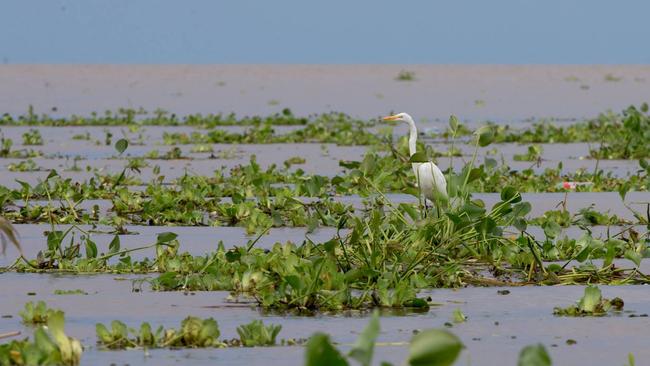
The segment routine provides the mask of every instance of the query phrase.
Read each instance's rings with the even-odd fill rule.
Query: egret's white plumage
[[[448,200],[446,180],[442,172],[432,161],[423,163],[412,163],[412,167],[414,171],[419,188],[425,198],[435,202],[439,199]],[[411,116],[406,113],[401,113],[383,118],[386,121],[399,121],[406,122],[409,126],[409,153],[412,157],[416,152],[416,144],[418,132],[414,121]]]

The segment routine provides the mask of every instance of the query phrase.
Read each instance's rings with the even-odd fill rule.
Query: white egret
[[[441,170],[432,161],[421,163],[412,163],[412,167],[416,177],[416,181],[421,193],[425,198],[425,204],[427,199],[435,203],[439,200],[447,201],[448,200],[446,179]],[[399,114],[388,116],[383,118],[384,121],[405,122],[409,125],[409,153],[412,157],[416,152],[416,145],[418,133],[415,123],[411,116],[406,113],[399,113]]]

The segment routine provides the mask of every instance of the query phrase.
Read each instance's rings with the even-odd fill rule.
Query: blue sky
[[[181,1],[159,0],[3,0],[0,27],[0,61],[7,63],[278,63],[393,63],[536,64],[650,63],[650,48],[646,45],[650,33],[647,18],[650,13],[650,0],[609,1],[603,0],[464,0],[448,1],[422,0],[400,1],[335,0],[321,1],[297,0],[193,0]]]

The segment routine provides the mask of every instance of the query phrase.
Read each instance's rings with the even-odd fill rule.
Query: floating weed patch
[[[79,364],[83,350],[81,344],[78,340],[66,335],[64,331],[64,316],[62,312],[55,312],[47,319],[47,327],[39,326],[34,332],[33,341],[25,340],[15,340],[4,344],[0,344],[0,365],[32,366],[35,365],[54,365],[75,366]]]
[[[265,326],[261,320],[255,320],[248,324],[241,325],[236,329],[240,339],[224,340],[219,340],[220,334],[217,322],[211,318],[205,319],[189,316],[182,321],[179,329],[164,329],[161,325],[154,332],[148,322],[142,323],[139,329],[130,328],[120,321],[112,321],[110,329],[102,324],[96,324],[97,343],[102,347],[109,349],[146,348],[182,348],[243,347],[275,346],[277,337],[282,327],[278,325],[272,325]],[[305,342],[301,340],[291,339],[282,341],[282,345],[295,345]]]
[[[416,79],[415,76],[415,72],[406,70],[401,70],[398,74],[395,79],[398,81],[413,81]]]
[[[66,118],[54,118],[45,114],[39,115],[34,113],[34,109],[30,105],[27,114],[15,117],[5,113],[0,117],[0,125],[31,126],[141,126],[171,126],[186,125],[203,128],[212,128],[218,126],[244,125],[248,126],[268,123],[272,125],[304,125],[311,121],[307,118],[294,116],[290,109],[286,108],[279,113],[264,117],[257,116],[249,117],[238,117],[234,114],[191,114],[183,117],[158,109],[152,112],[148,112],[143,109],[121,108],[116,111],[107,110],[103,113],[92,112],[88,117],[74,115]]]
[[[47,307],[47,304],[43,301],[38,301],[36,304],[29,302],[25,304],[24,310],[19,313],[21,317],[24,324],[30,325],[43,324],[47,323],[50,318],[55,315],[61,313],[62,315],[62,311],[53,309]]]
[[[532,145],[530,146],[529,146],[526,154],[516,154],[513,156],[513,160],[518,161],[522,161],[541,162],[541,158],[543,150],[541,146],[537,145]]]
[[[23,141],[23,145],[43,145],[43,140],[39,130],[35,129],[30,129],[30,130],[24,133],[23,133],[22,137]]]
[[[298,156],[294,156],[284,161],[284,165],[287,169],[294,165],[304,164],[306,161],[307,160],[303,158]]]
[[[197,144],[192,147],[190,151],[193,153],[211,153],[214,151],[212,146],[208,144]]]
[[[617,311],[622,311],[624,304],[623,300],[617,297],[611,300],[603,298],[600,289],[595,286],[586,286],[583,297],[578,301],[577,305],[573,305],[565,308],[554,307],[554,314],[561,316],[605,316],[610,310]]]
[[[237,332],[240,338],[241,344],[246,347],[267,346],[272,346],[276,344],[276,338],[283,326],[271,324],[266,327],[261,320],[254,320],[250,323],[242,325],[237,328]]]
[[[88,295],[88,292],[85,291],[80,289],[69,290],[65,290],[58,289],[54,290],[53,294],[58,295]]]
[[[18,162],[14,163],[10,163],[7,167],[7,171],[8,170],[12,172],[24,172],[35,171],[44,170],[36,164],[32,159],[28,159]]]
[[[110,330],[102,324],[96,324],[97,343],[101,346],[110,349],[122,349],[138,347],[157,348],[193,348],[222,347],[226,345],[219,341],[220,331],[217,323],[213,318],[203,319],[189,316],[182,321],[179,329],[165,329],[161,326],[154,332],[148,322],[142,323],[139,330],[129,328],[122,322],[116,320],[112,321]]]

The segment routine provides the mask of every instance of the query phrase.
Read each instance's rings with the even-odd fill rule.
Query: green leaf
[[[625,182],[624,184],[619,185],[618,190],[619,195],[624,202],[627,194],[631,188],[631,186],[629,182]]]
[[[164,232],[157,235],[157,243],[161,244],[164,243],[168,243],[175,239],[176,239],[177,235],[176,233],[170,232]]]
[[[458,119],[455,115],[451,115],[449,119],[449,126],[452,132],[455,134],[458,130],[460,124]]]
[[[527,228],[527,222],[524,218],[518,217],[514,220],[513,221],[513,225],[515,228],[521,232],[525,231]]]
[[[481,216],[485,213],[485,208],[478,205],[478,202],[474,201],[472,201],[464,204],[461,210],[461,213],[467,215],[471,218],[475,219],[480,217]]]
[[[303,283],[299,277],[295,275],[289,275],[284,277],[284,281],[285,281],[293,288],[298,290],[304,287]]]
[[[72,359],[73,355],[73,347],[70,340],[64,332],[64,315],[62,311],[55,311],[48,316],[48,328],[54,340],[58,346],[63,360],[67,360]]]
[[[467,182],[469,183],[474,181],[478,179],[482,176],[483,172],[484,171],[480,168],[474,168],[469,171],[469,175],[467,177]]]
[[[478,129],[474,133],[477,137],[477,141],[479,146],[483,147],[487,146],[492,143],[494,139],[494,135],[493,128],[490,126],[483,126]]]
[[[512,215],[516,217],[522,217],[522,218],[526,215],[531,212],[532,208],[531,204],[528,202],[520,202],[512,206]]]
[[[429,160],[425,153],[423,152],[416,152],[416,153],[410,156],[409,162],[412,163],[422,163],[429,162]]]
[[[343,160],[339,161],[339,166],[349,169],[356,169],[360,167],[361,163],[362,162],[356,161],[346,161]]]
[[[645,170],[647,171],[650,170],[650,165],[645,159],[641,158],[639,161],[640,166]]]
[[[49,173],[45,180],[47,181],[48,180],[54,177],[59,176],[56,170],[52,169]]]
[[[592,251],[592,248],[588,246],[586,247],[585,247],[576,255],[575,259],[579,262],[581,263],[588,259],[588,258]]]
[[[551,366],[552,364],[551,359],[545,348],[541,343],[536,345],[531,345],[524,347],[520,353],[517,365],[520,366]]]
[[[120,249],[120,239],[117,233],[109,244],[109,254],[115,253],[119,251]]]
[[[241,252],[237,250],[233,249],[230,250],[225,253],[226,259],[229,263],[235,262],[241,258]]]
[[[625,366],[635,366],[635,358],[633,354],[632,353],[628,353],[628,365]],[[647,110],[647,104],[645,104],[646,108]]]
[[[317,333],[312,335],[307,343],[305,366],[349,366],[348,362],[343,357],[337,349],[332,345],[328,335],[321,333]]]
[[[580,300],[578,306],[581,311],[589,313],[593,313],[601,302],[602,298],[601,292],[599,288],[595,286],[586,286],[583,297]]]
[[[122,154],[128,147],[128,140],[124,139],[119,139],[115,144],[115,149],[119,152],[117,153]]]
[[[114,340],[109,330],[102,324],[97,322],[96,327],[96,335],[100,342],[105,343],[110,343]]]
[[[553,264],[550,264],[546,267],[547,271],[554,273],[558,273],[562,270],[562,266],[556,263],[551,263]]]
[[[466,321],[468,319],[467,318],[464,314],[460,308],[455,308],[452,315],[452,319],[454,323],[462,323]]]
[[[547,221],[542,224],[542,227],[546,236],[546,237],[550,239],[555,238],[561,233],[562,229],[559,224],[554,221]]]
[[[86,255],[87,258],[96,258],[97,254],[97,245],[92,240],[88,238],[85,243],[85,247]]]
[[[501,194],[500,194],[502,202],[503,201],[510,201],[510,203],[515,203],[520,202],[522,198],[520,194],[515,187],[511,186],[506,186],[501,190]]]
[[[635,263],[636,267],[639,267],[641,263],[642,257],[639,253],[632,249],[628,249],[623,256],[627,259]]]
[[[38,327],[34,332],[34,341],[39,350],[44,354],[51,354],[57,351],[57,346],[47,334],[44,329],[44,327]]]
[[[410,345],[409,356],[409,365],[414,366],[450,366],[455,362],[463,346],[457,336],[445,330],[431,329],[422,332],[413,337]]]
[[[349,357],[358,361],[363,366],[371,366],[375,342],[380,330],[379,317],[379,312],[375,310],[369,323],[357,339],[349,353]]]

